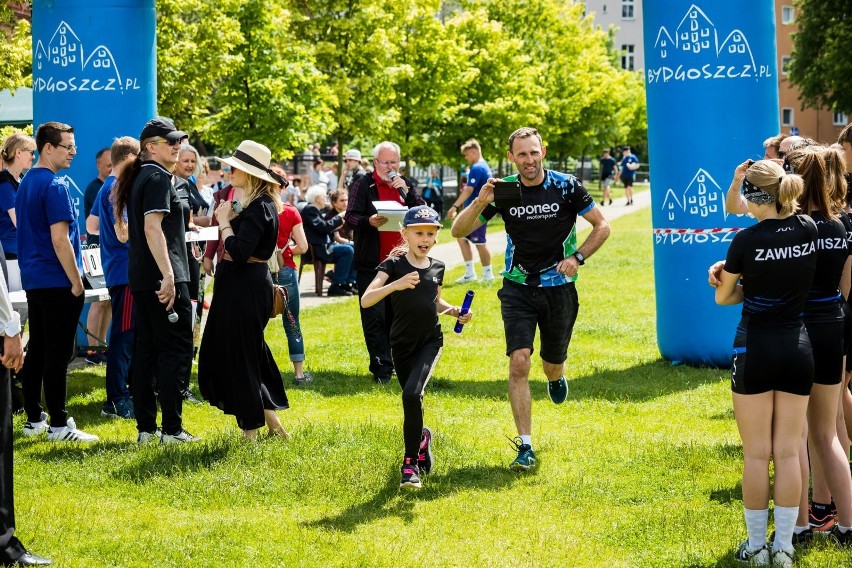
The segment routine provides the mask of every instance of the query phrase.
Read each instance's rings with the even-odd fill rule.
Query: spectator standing
[[[622,159],[620,163],[620,179],[625,188],[625,195],[627,200],[626,205],[633,205],[633,187],[635,179],[635,172],[639,169],[640,165],[638,157],[633,153],[629,145],[622,148]]]
[[[279,230],[277,240],[277,246],[281,251],[282,256],[277,279],[278,284],[286,288],[288,295],[288,301],[289,313],[282,314],[282,322],[288,342],[289,358],[294,367],[294,380],[296,385],[300,386],[312,380],[312,376],[304,371],[305,353],[304,341],[299,319],[300,305],[300,293],[296,265],[293,256],[305,253],[309,249],[300,213],[295,207],[285,203],[279,216]]]
[[[600,203],[602,207],[608,202],[609,205],[613,204],[610,191],[610,187],[618,166],[614,158],[611,157],[609,149],[605,149],[602,156],[599,161],[600,179],[602,187],[602,198]]]
[[[15,201],[18,188],[25,171],[30,169],[33,163],[36,145],[32,138],[22,133],[15,133],[6,138],[0,151],[0,156],[5,167],[0,173],[0,241],[8,259],[17,259],[18,246],[17,239]]]
[[[4,368],[0,377],[0,563],[4,566],[44,566],[52,563],[49,559],[37,556],[29,552],[15,535],[16,526],[14,509],[13,474],[12,394],[9,371],[20,371],[23,361],[22,327],[19,314],[14,311],[8,293],[8,274],[2,247],[0,245],[0,263],[3,273],[0,279],[0,333],[3,337],[3,346],[0,361]]]
[[[133,403],[128,386],[136,317],[132,294],[128,285],[128,241],[126,217],[120,224],[116,222],[114,207],[113,191],[118,178],[126,167],[137,159],[140,150],[139,141],[131,137],[123,137],[115,140],[111,147],[112,172],[105,180],[97,196],[87,221],[87,229],[90,234],[99,234],[100,256],[104,272],[105,283],[109,290],[112,315],[109,337],[109,348],[106,358],[106,400],[101,411],[101,416],[134,420]]]
[[[360,151],[356,149],[350,149],[345,152],[344,157],[344,184],[346,189],[350,190],[353,184],[361,178],[368,174],[361,164],[362,158]]]
[[[469,206],[478,196],[481,189],[491,176],[491,171],[486,161],[482,158],[480,144],[472,138],[462,145],[461,151],[470,166],[467,176],[467,181],[461,192],[456,198],[455,203],[449,208],[447,218],[453,220],[462,208]],[[465,264],[465,274],[456,280],[456,284],[475,282],[477,278],[474,267],[473,255],[471,244],[475,245],[482,265],[482,281],[487,283],[495,281],[491,265],[491,256],[487,246],[487,223],[483,223],[466,236],[457,239]]]
[[[156,116],[146,123],[140,135],[141,152],[138,158],[124,169],[119,179],[115,200],[116,219],[122,219],[126,207],[129,241],[128,280],[136,308],[136,334],[132,361],[132,389],[139,444],[158,440],[164,444],[191,442],[198,439],[183,428],[181,381],[190,374],[192,355],[192,328],[185,226],[187,207],[176,190],[171,172],[177,163],[180,144],[187,134],[177,129],[170,119]],[[162,412],[162,432],[157,426],[157,401]]]
[[[310,170],[311,186],[323,184],[328,192],[329,187],[329,176],[325,169],[323,160],[318,155],[314,160],[312,169]]]
[[[57,176],[59,171],[69,168],[76,153],[73,126],[56,122],[48,122],[39,126],[35,137],[40,159],[22,180],[17,193],[15,208],[18,214],[19,262],[23,287],[27,296],[30,336],[28,353],[21,373],[24,391],[24,402],[27,419],[24,426],[24,436],[36,436],[46,431],[48,440],[91,442],[99,440],[96,436],[78,430],[74,421],[66,412],[67,366],[74,353],[76,327],[83,308],[84,294],[78,212],[70,195],[67,179]],[[40,404],[43,387],[50,420],[50,426]]]
[[[402,240],[399,231],[378,231],[380,227],[388,222],[388,218],[378,214],[373,202],[378,201],[394,201],[407,207],[412,207],[425,204],[423,199],[415,192],[416,182],[398,173],[400,162],[400,148],[395,142],[385,141],[375,147],[373,153],[373,173],[362,177],[352,184],[349,195],[349,201],[345,216],[346,223],[353,229],[355,247],[354,262],[357,289],[360,296],[377,275],[377,266]],[[390,327],[393,319],[392,306],[383,299],[368,308],[360,307],[362,328],[370,360],[369,368],[376,382],[384,384],[390,381],[393,368],[389,340]]]
[[[431,168],[424,184],[423,197],[424,201],[433,209],[437,211],[440,215],[443,211],[443,182],[439,174],[438,168]]]
[[[270,152],[267,147],[250,140],[241,142],[232,157],[221,159],[232,167],[232,183],[244,191],[240,211],[235,211],[232,201],[222,200],[215,211],[225,250],[216,274],[213,298],[200,349],[198,374],[201,393],[213,405],[234,416],[245,437],[256,440],[258,429],[266,423],[271,435],[288,437],[275,411],[286,409],[289,405],[280,372],[264,337],[264,330],[270,318],[273,299],[273,285],[267,262],[275,251],[279,228],[278,217],[280,207],[277,186],[287,182],[270,168]]]
[[[105,180],[110,174],[112,167],[110,160],[110,147],[99,149],[96,155],[96,159],[97,177],[90,182],[87,186],[84,193],[84,218],[88,218],[94,203],[97,195]],[[86,244],[90,246],[98,244],[98,235],[91,235],[87,234]]]
[[[338,189],[339,185],[338,171],[337,169],[338,167],[336,161],[326,168],[326,174],[328,178],[328,190],[331,191]]]

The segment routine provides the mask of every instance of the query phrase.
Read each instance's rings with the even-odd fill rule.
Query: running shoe
[[[137,440],[138,444],[144,444],[155,441],[159,442],[162,436],[162,431],[158,428],[152,432],[148,432],[142,431],[138,433]]]
[[[809,507],[808,519],[810,528],[816,532],[826,532],[831,531],[834,526],[836,521],[835,514],[832,512],[830,507],[826,508],[822,507],[814,507],[812,503]]]
[[[294,382],[295,386],[302,386],[308,383],[313,381],[313,378],[311,374],[307,372],[303,372],[303,375],[300,377],[294,377]]]
[[[771,551],[771,558],[772,566],[783,568],[791,568],[793,565],[794,552],[788,552],[782,549],[776,549],[773,547]]]
[[[431,450],[432,432],[428,427],[423,427],[422,435],[417,462],[419,473],[425,474],[429,474],[433,467],[433,455]]]
[[[163,433],[160,442],[162,445],[179,444],[199,441],[201,439],[182,429],[178,434],[172,435]]]
[[[520,436],[511,441],[518,453],[518,456],[512,462],[510,465],[510,469],[520,472],[524,472],[534,469],[537,465],[536,457],[531,445],[522,443]]]
[[[49,427],[47,438],[49,441],[62,442],[95,442],[100,439],[95,435],[89,434],[77,429],[74,419],[70,417],[67,419],[66,426],[60,427]]]
[[[181,393],[183,401],[184,401],[190,404],[197,405],[201,405],[204,403],[196,397],[191,390],[187,388]]]
[[[812,542],[814,534],[813,530],[809,528],[799,533],[794,532],[792,536],[792,545],[802,547],[808,545]],[[775,538],[775,530],[770,535],[769,542],[774,542]]]
[[[415,488],[421,488],[422,484],[419,475],[418,466],[412,458],[406,457],[401,468],[402,478],[401,476],[400,488],[410,489]]]
[[[36,436],[48,431],[49,427],[47,422],[48,416],[45,412],[42,412],[40,416],[40,421],[34,422],[27,421],[24,423],[23,436],[30,437]]]
[[[548,380],[548,393],[551,400],[554,404],[560,404],[564,402],[568,395],[568,388],[567,381],[564,376],[555,381]]]
[[[130,399],[119,399],[118,401],[114,402],[107,401],[102,407],[101,416],[112,418],[132,420],[135,419],[135,415],[132,400]]]
[[[841,546],[848,547],[852,546],[852,530],[846,531],[845,532],[840,530],[839,526],[835,525],[831,531],[830,534]]]
[[[766,545],[756,550],[749,549],[748,538],[746,540],[742,542],[735,554],[735,560],[742,563],[748,564],[752,566],[770,566],[770,552]]]
[[[477,281],[477,277],[474,273],[474,275],[465,275],[455,280],[455,284],[460,284],[476,282]]]

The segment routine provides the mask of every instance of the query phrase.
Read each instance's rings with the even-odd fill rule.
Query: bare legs
[[[531,349],[519,349],[511,353],[510,358],[509,397],[515,423],[519,435],[531,435],[531,397],[529,385],[529,375],[531,363]],[[557,380],[564,375],[564,363],[556,364],[543,361],[543,370],[549,381]]]
[[[264,416],[266,425],[269,430],[269,435],[282,438],[283,439],[288,439],[289,435],[284,428],[275,410],[270,410],[264,409]],[[256,441],[259,428],[252,430],[242,430],[243,437],[252,441]]]

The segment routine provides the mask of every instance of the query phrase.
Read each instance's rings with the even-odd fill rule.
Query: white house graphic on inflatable
[[[721,222],[728,218],[724,207],[725,199],[725,193],[712,176],[704,168],[699,168],[680,198],[673,189],[669,188],[663,201],[662,209],[667,221],[674,222],[681,213],[688,214],[693,219],[697,217],[708,219],[716,218]]]
[[[36,43],[34,51],[34,59],[36,74],[34,78],[34,90],[58,91],[122,91],[135,88],[135,81],[131,80],[125,85],[109,47],[100,44],[87,55],[82,41],[67,22],[61,21],[46,47],[40,38]]]
[[[702,9],[692,4],[678,25],[673,35],[665,26],[660,26],[653,49],[663,61],[678,55],[675,59],[691,66],[696,71],[700,70],[704,78],[725,78],[716,74],[720,73],[729,73],[730,69],[718,69],[711,64],[718,63],[724,68],[730,66],[737,69],[737,77],[757,77],[754,57],[745,34],[740,29],[734,29],[720,42],[717,28]],[[694,58],[700,58],[710,65],[706,67],[693,66]],[[750,65],[744,72],[742,65]],[[717,61],[709,60],[710,56]],[[728,74],[727,78],[734,78]]]

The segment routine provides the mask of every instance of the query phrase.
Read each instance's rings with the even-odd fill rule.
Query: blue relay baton
[[[460,311],[459,316],[463,316],[469,312],[474,296],[474,291],[468,290],[463,301]],[[464,324],[459,321],[458,320],[453,331],[458,334],[462,333],[463,328]]]

